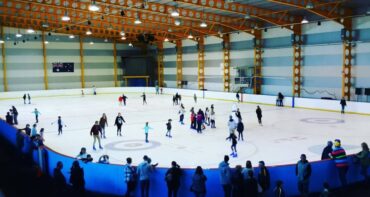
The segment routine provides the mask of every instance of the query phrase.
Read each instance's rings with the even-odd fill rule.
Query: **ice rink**
[[[194,103],[193,97],[183,97],[182,101],[186,110],[184,126],[179,123],[178,106],[172,106],[172,95],[164,95],[147,94],[147,105],[142,105],[142,100],[139,93],[127,93],[127,106],[120,106],[118,102],[119,94],[103,94],[97,95],[48,97],[32,98],[32,104],[23,104],[22,98],[1,101],[0,107],[3,117],[13,104],[19,111],[19,128],[24,128],[27,123],[32,124],[36,121],[32,111],[36,108],[41,112],[38,130],[45,127],[45,144],[57,152],[73,157],[77,155],[82,147],[86,147],[88,152],[96,162],[101,155],[109,154],[111,163],[124,164],[126,157],[132,157],[134,165],[140,163],[144,154],[150,156],[154,163],[158,162],[159,166],[168,167],[172,161],[177,161],[182,167],[192,168],[198,165],[207,168],[217,167],[224,155],[231,153],[230,147],[231,143],[225,139],[229,134],[227,126],[228,118],[235,102],[223,100],[203,99],[198,94],[198,103]],[[369,116],[349,114],[343,115],[339,113],[313,110],[261,105],[263,113],[263,127],[258,124],[255,111],[256,104],[240,103],[236,105],[240,108],[245,128],[244,135],[244,140],[237,143],[238,157],[230,159],[231,166],[238,164],[245,165],[246,160],[251,160],[254,167],[259,160],[264,160],[268,166],[294,163],[299,160],[300,154],[305,153],[309,161],[319,160],[323,148],[328,140],[341,139],[344,147],[348,153],[358,153],[362,142],[370,142],[369,123]],[[194,107],[196,112],[200,108],[204,110],[213,103],[215,107],[216,117],[216,129],[208,127],[200,135],[190,128],[190,108]],[[106,128],[106,139],[102,139],[103,150],[93,151],[92,146],[93,139],[90,135],[90,130],[95,121],[100,119],[102,113],[106,113],[108,118],[108,128]],[[125,120],[121,137],[116,136],[115,118],[118,112],[121,112]],[[57,136],[57,124],[52,124],[60,114],[66,126],[62,135]],[[165,137],[167,119],[172,119],[172,138]],[[149,130],[149,143],[145,143],[144,124],[148,121],[153,130]]]

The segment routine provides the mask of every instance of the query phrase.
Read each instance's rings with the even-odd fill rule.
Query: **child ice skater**
[[[146,96],[144,91],[143,94],[141,96],[143,99],[143,105],[148,103],[146,101]]]
[[[126,121],[124,119],[121,115],[121,113],[118,113],[118,117],[117,115],[115,122],[115,126],[117,126],[117,136],[122,136],[121,131],[122,124]]]
[[[258,120],[259,123],[262,127],[262,111],[260,107],[258,106],[257,105],[256,113]]]
[[[102,132],[101,138],[106,138],[105,131],[105,127],[107,126],[108,128],[108,123],[107,118],[105,113],[103,113],[102,116],[99,121],[99,124],[101,128]]]
[[[172,138],[171,133],[172,126],[171,123],[172,120],[170,119],[168,119],[168,122],[166,124],[167,128],[166,137]]]
[[[235,134],[231,134],[228,138],[225,139],[227,140],[231,140],[232,142],[231,148],[232,152],[230,155],[234,157],[234,158],[237,157],[237,148],[236,150],[237,142],[237,138]]]
[[[184,124],[183,120],[184,120],[185,109],[183,105],[183,104],[180,105],[179,114],[180,114],[179,118],[179,122],[182,124]]]
[[[145,142],[148,143],[149,142],[148,139],[148,135],[149,129],[154,129],[150,127],[149,126],[147,121],[146,123],[143,129],[144,129],[145,135]]]
[[[50,124],[53,125],[55,123],[59,124],[58,125],[58,135],[61,135],[62,134],[63,124],[66,128],[66,126],[62,120],[60,115],[59,117],[58,115],[58,119]]]
[[[195,93],[194,96],[194,102],[197,103],[197,97]]]
[[[36,122],[37,124],[39,120],[38,119],[39,115],[41,114],[37,109],[36,107],[35,109],[32,113],[36,114],[35,115]]]
[[[211,128],[216,128],[215,125],[215,113],[212,109],[210,115]]]

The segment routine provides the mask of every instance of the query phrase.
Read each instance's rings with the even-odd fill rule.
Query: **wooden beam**
[[[223,34],[223,78],[224,90],[225,92],[229,92],[230,90],[230,36],[229,34],[225,34],[224,36]]]
[[[2,50],[2,56],[3,72],[3,80],[4,92],[7,92],[8,90],[7,73],[6,55],[5,50],[6,50],[5,47],[5,43],[4,30],[4,26],[1,26],[1,37],[4,42],[4,43],[1,44]]]
[[[205,58],[204,49],[205,45],[204,44],[204,37],[199,37],[198,42],[198,88],[199,90],[204,89],[205,85],[204,72],[205,74],[204,70],[205,66],[204,65],[204,56]]]
[[[42,31],[42,41],[43,57],[43,63],[44,79],[44,86],[45,90],[48,90],[48,77],[47,73],[48,69],[47,68],[47,56],[46,52],[45,33],[46,32]]]
[[[83,37],[81,36],[79,37],[80,45],[80,62],[81,78],[81,88],[85,88],[85,79],[84,74],[85,76],[84,71],[84,59],[83,44]]]
[[[163,87],[164,83],[164,61],[163,63],[164,55],[163,46],[163,42],[159,42],[157,45],[158,54],[157,58],[158,72],[157,70],[158,78],[158,85],[159,87]]]
[[[182,59],[182,40],[177,40],[176,43],[176,78],[177,88],[182,88],[183,72],[182,73],[183,68]]]

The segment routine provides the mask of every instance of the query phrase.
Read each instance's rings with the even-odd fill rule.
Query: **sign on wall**
[[[74,63],[68,62],[67,63],[55,62],[56,63],[52,63],[53,71],[54,72],[74,72]]]

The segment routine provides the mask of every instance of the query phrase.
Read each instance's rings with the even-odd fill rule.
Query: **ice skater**
[[[194,102],[197,103],[197,97],[195,93],[194,96]]]
[[[82,88],[81,92],[81,96],[82,96],[86,95],[84,94],[84,90]]]
[[[242,139],[240,140],[244,141],[243,134],[244,129],[244,125],[242,121],[240,119],[239,122],[237,124],[238,140]]]
[[[190,128],[192,129],[196,129],[196,113],[195,115],[194,110],[189,113],[191,113],[190,117],[191,123]]]
[[[258,120],[259,123],[262,127],[262,111],[260,107],[258,106],[257,105],[256,113]]]
[[[206,123],[209,127],[210,123],[210,119],[209,114],[210,116],[209,109],[210,108],[206,107],[205,112],[205,125]]]
[[[238,122],[242,120],[241,112],[240,111],[238,107],[235,113],[236,119]]]
[[[27,96],[25,93],[23,96],[24,104],[26,104],[26,100]]]
[[[123,94],[122,96],[122,100],[125,107],[126,105],[126,101],[128,97]]]
[[[236,97],[238,101],[238,104],[240,102],[240,98],[239,91],[236,93]]]
[[[62,132],[63,126],[63,124],[66,128],[66,126],[62,120],[60,115],[59,117],[58,115],[58,119],[50,124],[53,125],[55,123],[59,124],[58,125],[58,135],[61,135],[63,131]]]
[[[179,121],[182,125],[185,123],[183,122],[184,120],[185,109],[182,103],[180,106],[179,112],[178,112],[180,116],[179,117]]]
[[[96,140],[97,140],[99,144],[99,148],[102,149],[104,148],[101,146],[100,135],[98,134],[102,134],[101,128],[98,121],[95,121],[95,123],[91,129],[90,133],[91,137],[92,135],[94,140],[93,143],[93,150],[96,150],[95,146]]]
[[[119,105],[122,106],[123,101],[123,97],[121,96],[119,96],[118,101],[119,101]]]
[[[344,97],[342,97],[341,101],[340,99],[341,110],[341,114],[344,114],[345,112],[345,108],[347,104],[346,105],[346,101]]]
[[[200,108],[199,110],[196,117],[196,123],[197,133],[202,133],[203,118]]]
[[[156,94],[159,95],[159,86],[157,84],[155,87]]]
[[[161,86],[160,91],[160,93],[163,94],[163,88]]]
[[[102,116],[99,121],[99,124],[101,128],[102,132],[101,138],[106,138],[105,131],[105,127],[107,126],[108,128],[108,123],[107,118],[105,113],[103,113]]]
[[[31,104],[31,97],[29,93],[27,95],[29,103],[27,104]]]
[[[36,123],[40,122],[39,121],[38,118],[40,114],[41,116],[41,114],[37,109],[36,107],[35,109],[32,113],[36,114],[35,115]]]
[[[233,158],[237,157],[237,147],[236,149],[237,143],[237,138],[235,134],[231,134],[228,138],[225,139],[227,140],[231,140],[232,144],[231,147],[232,153],[229,155],[231,156],[235,157]]]
[[[116,116],[115,124],[113,125],[117,126],[117,136],[122,136],[121,131],[122,124],[126,122],[125,121],[123,117],[122,118],[121,113],[118,113],[117,118]]]
[[[228,126],[229,130],[229,136],[225,139],[232,139],[230,138],[232,135],[236,135],[234,134],[236,126],[236,125],[234,120],[232,116],[229,116]]]
[[[96,89],[95,85],[92,86],[93,90],[93,95],[97,95]]]
[[[150,127],[149,126],[147,121],[146,123],[143,129],[144,129],[145,135],[145,142],[148,143],[149,142],[148,139],[148,133],[150,129],[154,129]]]
[[[215,113],[212,109],[210,115],[211,128],[216,128],[215,125]]]
[[[18,116],[18,111],[17,110],[13,105],[11,110],[14,121],[14,124],[17,125],[18,125],[18,118],[17,120]]]
[[[143,105],[148,103],[146,101],[146,96],[144,91],[143,94],[141,96],[143,99]]]
[[[168,123],[167,121],[166,126],[167,128],[166,137],[172,138],[171,133],[172,126],[171,123],[172,120],[170,119],[168,119]]]

